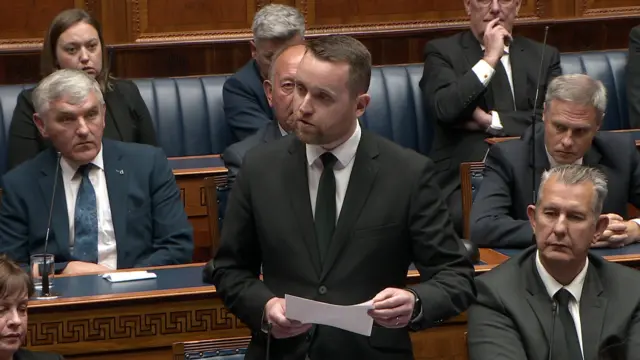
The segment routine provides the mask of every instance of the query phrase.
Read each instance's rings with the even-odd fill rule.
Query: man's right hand
[[[272,298],[267,303],[265,307],[265,316],[268,323],[272,324],[271,333],[274,337],[279,339],[293,337],[304,333],[310,330],[313,324],[303,324],[297,321],[287,319],[285,315],[286,311],[285,299],[281,298]]]
[[[112,270],[104,266],[93,263],[84,262],[78,261],[71,261],[65,268],[62,273],[65,274],[80,274],[104,272],[108,272],[112,271]]]
[[[484,55],[483,59],[493,67],[495,67],[503,55],[505,48],[505,39],[512,40],[512,36],[502,25],[498,25],[499,19],[498,17],[487,24],[483,37],[483,43],[485,47]]]

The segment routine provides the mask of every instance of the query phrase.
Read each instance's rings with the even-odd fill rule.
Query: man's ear
[[[273,107],[272,99],[273,93],[273,85],[270,80],[264,80],[263,83],[263,88],[268,101],[270,107]]]
[[[596,243],[599,240],[603,233],[607,228],[609,224],[609,218],[605,215],[601,214],[597,220],[595,233],[593,238],[592,243]]]
[[[463,3],[464,1],[465,10],[468,16],[472,15],[471,14],[470,3],[471,0],[464,0]]]
[[[250,40],[250,45],[251,55],[253,59],[255,59],[257,55],[257,48],[254,40]]]
[[[358,96],[357,102],[356,105],[356,117],[359,118],[363,115],[366,109],[366,108],[370,102],[371,98],[369,94],[365,93]]]
[[[33,117],[33,121],[40,133],[43,138],[48,138],[48,133],[47,135],[46,127],[43,120],[38,113],[34,113]]]
[[[536,220],[535,215],[536,208],[535,205],[529,205],[527,208],[527,213],[531,226],[535,233],[536,224]]]

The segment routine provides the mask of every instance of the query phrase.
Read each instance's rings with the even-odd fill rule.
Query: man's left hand
[[[402,328],[408,325],[411,320],[415,304],[415,295],[411,292],[407,290],[396,288],[386,288],[376,295],[373,299],[373,303],[374,309],[369,311],[369,315],[373,318],[375,322],[384,327],[389,328]]]
[[[610,222],[607,228],[603,233],[601,237],[592,247],[621,247],[636,242],[640,237],[640,225],[633,221],[610,221]]]

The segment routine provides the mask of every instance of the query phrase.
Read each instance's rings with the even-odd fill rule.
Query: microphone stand
[[[542,54],[537,77],[536,89],[533,109],[532,116],[532,136],[531,140],[532,144],[531,146],[532,150],[531,156],[533,168],[532,175],[532,185],[533,189],[532,194],[532,204],[536,204],[537,198],[537,189],[536,184],[537,178],[536,153],[536,128],[537,116],[536,112],[537,108],[537,103],[539,96],[539,88],[541,80],[543,66],[548,34],[549,26],[545,26],[544,38],[543,41]]]

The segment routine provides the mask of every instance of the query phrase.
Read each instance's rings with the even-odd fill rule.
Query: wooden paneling
[[[37,12],[23,2],[1,2],[0,7],[0,84],[34,82],[38,80],[38,60],[42,37],[49,22],[58,11],[73,6],[85,8],[103,23],[105,40],[109,45],[113,71],[117,76],[125,78],[182,76],[233,73],[251,57],[247,41],[252,37],[250,29],[253,16],[263,6],[271,2],[296,6],[306,17],[309,37],[338,33],[350,34],[362,40],[372,53],[374,65],[422,62],[423,45],[430,39],[450,35],[468,28],[468,23],[462,0],[240,0],[236,1],[216,0],[185,0],[178,2],[170,0],[40,0]],[[550,25],[548,42],[564,52],[626,48],[630,29],[640,23],[640,6],[636,0],[523,0],[515,32],[538,40],[542,39],[545,26]]]

